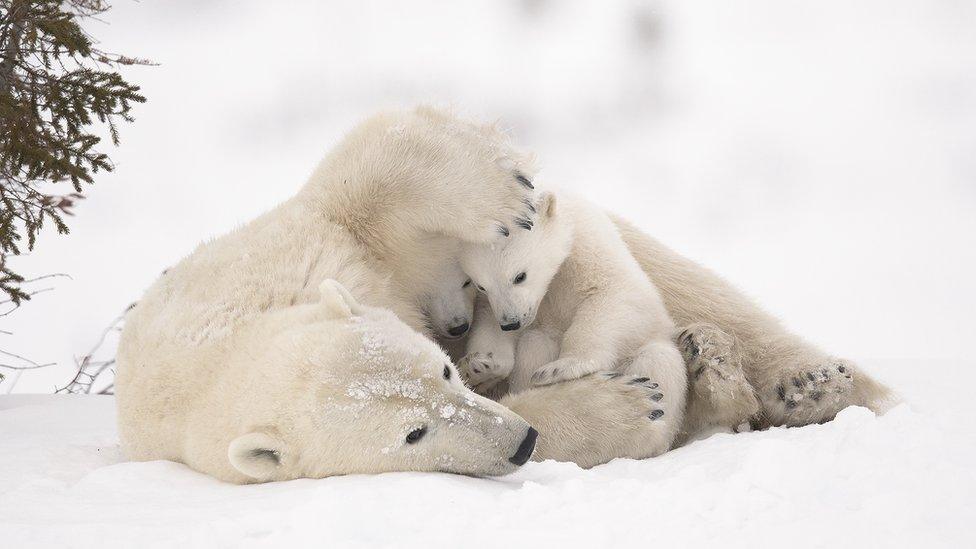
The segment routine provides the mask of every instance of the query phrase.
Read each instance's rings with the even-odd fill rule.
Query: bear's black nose
[[[468,331],[469,327],[469,323],[466,322],[460,325],[448,328],[448,334],[454,337],[459,337]]]
[[[530,427],[529,428],[526,436],[520,444],[515,454],[509,458],[510,462],[518,466],[524,465],[530,458],[533,453],[538,433],[534,428]]]
[[[502,325],[501,324],[501,329],[504,331],[509,331],[518,330],[520,327],[520,321],[515,321],[510,323]]]

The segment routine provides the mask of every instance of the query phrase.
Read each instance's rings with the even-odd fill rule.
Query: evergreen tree
[[[47,222],[63,235],[69,231],[62,216],[71,214],[70,208],[82,197],[83,184],[92,184],[95,173],[114,169],[109,157],[98,149],[101,139],[93,133],[98,127],[106,127],[113,143],[119,144],[117,120],[132,121],[130,111],[132,104],[145,102],[139,87],[128,82],[115,70],[124,65],[146,65],[148,61],[105,52],[97,48],[93,38],[81,28],[80,23],[102,14],[111,7],[103,0],[0,0],[0,289],[16,307],[31,296],[23,287],[24,277],[14,272],[8,262],[10,258],[34,247],[37,236]],[[70,182],[70,192],[56,191]]]

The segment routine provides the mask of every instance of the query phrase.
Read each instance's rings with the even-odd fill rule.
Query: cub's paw
[[[594,373],[595,369],[592,364],[580,359],[567,357],[558,359],[540,367],[532,374],[531,379],[532,383],[537,386],[548,385],[569,380],[578,379],[586,375]]]
[[[677,334],[676,341],[686,363],[691,393],[695,406],[701,406],[710,423],[732,427],[747,421],[759,412],[760,404],[753,387],[746,379],[739,356],[734,349],[734,339],[723,331],[709,324],[699,323],[688,326]]]
[[[476,392],[483,395],[487,393],[496,385],[508,377],[514,366],[514,360],[503,360],[492,352],[474,352],[467,355],[458,362],[458,369],[469,385]]]
[[[851,362],[841,359],[831,358],[822,362],[781,374],[779,383],[767,390],[774,392],[764,400],[772,403],[767,411],[777,423],[792,425],[802,425],[830,420],[842,409],[854,403],[854,383],[855,367]]]

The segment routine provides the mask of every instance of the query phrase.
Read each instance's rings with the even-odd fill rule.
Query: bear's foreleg
[[[534,387],[520,393],[506,395],[499,402],[528,421],[540,434],[532,459],[538,462],[549,459],[574,462],[585,469],[620,457],[639,459],[650,457],[657,454],[648,446],[647,441],[660,438],[660,400],[654,400],[659,391],[651,382],[640,377],[615,373],[597,373],[582,378],[541,387]]]

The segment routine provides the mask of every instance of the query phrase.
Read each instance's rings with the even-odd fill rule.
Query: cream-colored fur
[[[487,243],[501,238],[526,211],[533,193],[525,183],[532,167],[493,127],[472,124],[429,109],[375,116],[352,131],[326,158],[297,196],[230,234],[205,243],[158,280],[129,315],[119,346],[117,386],[119,427],[124,453],[135,460],[170,459],[229,481],[246,482],[398,470],[439,470],[478,474],[503,474],[516,468],[509,460],[527,438],[528,425],[511,411],[465,388],[442,351],[425,336],[426,322],[418,298],[417,274],[437,267],[450,252],[430,254],[431,239],[442,238]],[[405,442],[408,434],[425,427],[424,436],[412,444]]]
[[[493,384],[507,378],[509,392],[515,395],[533,387],[574,380],[602,371],[631,375],[630,382],[645,385],[657,406],[646,418],[646,425],[634,434],[625,454],[616,454],[620,446],[593,446],[586,455],[573,458],[588,464],[605,462],[616,457],[645,458],[668,451],[681,426],[686,394],[686,367],[673,341],[674,326],[657,291],[628,250],[608,216],[594,206],[573,197],[543,193],[532,224],[501,243],[491,245],[463,244],[460,264],[485,295],[491,306],[480,305],[468,346],[469,355],[458,366],[479,391],[489,392]],[[541,448],[538,458],[554,457]],[[542,439],[553,437],[543,429]]]
[[[705,348],[706,361],[688,364],[692,370],[690,384],[695,387],[695,372],[708,373],[709,365],[720,366],[725,373],[712,376],[716,384],[730,389],[732,398],[718,398],[714,404],[702,403],[701,396],[709,393],[707,387],[699,387],[700,397],[692,395],[689,411],[697,416],[688,419],[696,426],[713,423],[716,417],[729,427],[750,419],[759,425],[803,425],[831,420],[841,409],[851,405],[865,406],[877,412],[885,412],[896,400],[896,395],[849,361],[833,357],[785,329],[782,324],[716,274],[676,253],[639,230],[626,220],[611,215],[633,256],[660,291],[670,315],[679,326],[687,327],[697,340],[695,348]],[[736,375],[736,370],[741,370],[758,399],[758,407],[737,379],[727,384],[721,377]],[[699,359],[692,352],[685,355],[692,361]],[[691,409],[702,404],[703,412]],[[702,413],[715,415],[703,418]]]

